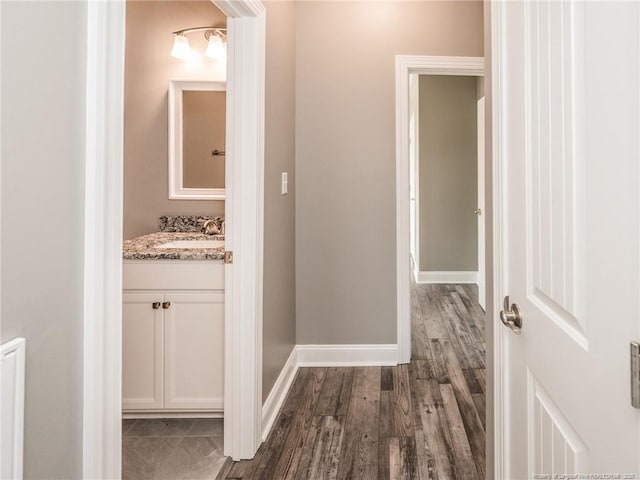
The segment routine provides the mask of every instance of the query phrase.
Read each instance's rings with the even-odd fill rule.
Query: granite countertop
[[[224,240],[224,235],[206,235],[202,233],[194,232],[172,232],[160,231],[124,241],[123,246],[123,259],[129,260],[224,260],[224,246],[216,248],[155,248],[153,246],[177,240]]]

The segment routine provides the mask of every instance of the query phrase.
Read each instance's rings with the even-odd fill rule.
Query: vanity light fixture
[[[223,41],[221,36],[216,34],[210,34],[208,38],[208,45],[204,55],[215,60],[220,60],[225,58],[225,49],[223,45]]]
[[[191,51],[188,38],[182,34],[176,34],[174,37],[174,42],[171,54],[174,58],[187,59],[191,56]]]
[[[187,34],[199,32],[204,32],[204,36],[208,43],[205,53],[206,56],[216,60],[224,60],[226,57],[226,35],[227,31],[226,27],[194,27],[180,30],[173,32],[174,38],[174,42],[171,54],[173,57],[188,60],[192,55]]]

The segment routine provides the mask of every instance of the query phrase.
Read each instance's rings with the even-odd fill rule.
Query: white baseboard
[[[285,399],[298,369],[297,348],[295,345],[288,358],[262,407],[262,441],[265,441],[269,433]]]
[[[439,283],[446,284],[478,284],[478,271],[421,271],[417,273],[416,283],[427,284]]]
[[[298,357],[298,364],[300,367],[347,366],[394,366],[398,364],[398,348],[397,344],[375,344],[371,345],[356,344],[352,345],[297,345]]]

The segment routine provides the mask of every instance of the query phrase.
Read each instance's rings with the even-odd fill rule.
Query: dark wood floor
[[[477,303],[475,286],[459,285],[416,285],[412,292],[412,362],[396,367],[329,368],[304,368],[300,370],[268,438],[251,461],[229,462],[218,478],[225,479],[336,479],[340,480],[409,479],[459,479],[464,480],[485,479],[485,364],[484,313]]]

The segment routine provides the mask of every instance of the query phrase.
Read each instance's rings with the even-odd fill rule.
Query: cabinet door
[[[224,350],[224,294],[200,293],[167,294],[164,299],[171,304],[164,310],[165,318],[165,409],[223,410]]]
[[[136,293],[123,293],[122,343],[123,347],[123,370],[122,374],[123,402],[123,410],[135,410],[158,409],[163,407],[163,312],[162,308],[153,309],[154,302],[162,302],[162,294]]]

